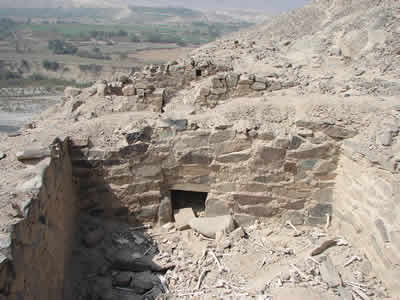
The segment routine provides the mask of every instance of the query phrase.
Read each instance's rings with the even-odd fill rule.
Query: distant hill
[[[259,10],[271,12],[275,12],[289,9],[301,6],[311,1],[307,0],[273,0],[269,1],[261,0],[252,0],[248,1],[236,0],[221,0],[217,1],[213,0],[204,0],[200,1],[190,0],[2,0],[0,3],[0,8],[42,8],[71,7],[121,7],[133,5],[136,6],[177,6],[195,9],[205,9],[209,10],[234,9],[255,10]]]

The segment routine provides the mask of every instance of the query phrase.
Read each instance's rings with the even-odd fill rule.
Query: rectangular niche
[[[184,191],[182,190],[170,190],[172,207],[174,211],[179,209],[186,208],[192,208],[196,216],[205,211],[205,205],[208,194],[207,192]]]

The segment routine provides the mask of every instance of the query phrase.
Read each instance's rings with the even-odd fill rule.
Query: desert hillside
[[[99,79],[88,88],[68,87],[59,102],[17,133],[0,137],[0,187],[0,224],[4,237],[0,299],[73,299],[248,299],[284,300],[351,299],[400,299],[400,223],[399,219],[400,155],[400,2],[393,0],[316,0],[304,7],[275,17],[264,23],[226,36],[193,50],[189,55],[163,63],[155,63],[112,80]]]

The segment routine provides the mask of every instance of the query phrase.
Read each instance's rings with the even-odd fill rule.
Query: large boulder
[[[190,227],[197,232],[207,237],[211,238],[215,238],[217,232],[223,232],[227,234],[231,233],[235,228],[235,223],[233,219],[229,214],[225,216],[212,217],[198,218],[192,219],[189,223]]]

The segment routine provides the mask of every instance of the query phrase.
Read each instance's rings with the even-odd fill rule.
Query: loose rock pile
[[[169,223],[159,228],[152,229],[149,225],[134,227],[121,223],[102,220],[86,216],[82,218],[82,243],[74,252],[78,255],[75,264],[82,277],[75,280],[77,299],[148,299],[290,299],[318,299],[326,296],[330,299],[385,299],[388,295],[386,290],[372,272],[370,263],[362,251],[352,246],[350,242],[329,232],[329,221],[324,228],[295,227],[290,220],[286,224],[257,222],[245,228],[235,226],[230,216],[215,218],[216,222],[225,218],[226,222],[218,222],[219,229],[215,227],[210,219],[199,217],[189,221],[191,229],[183,228],[181,224]]]

